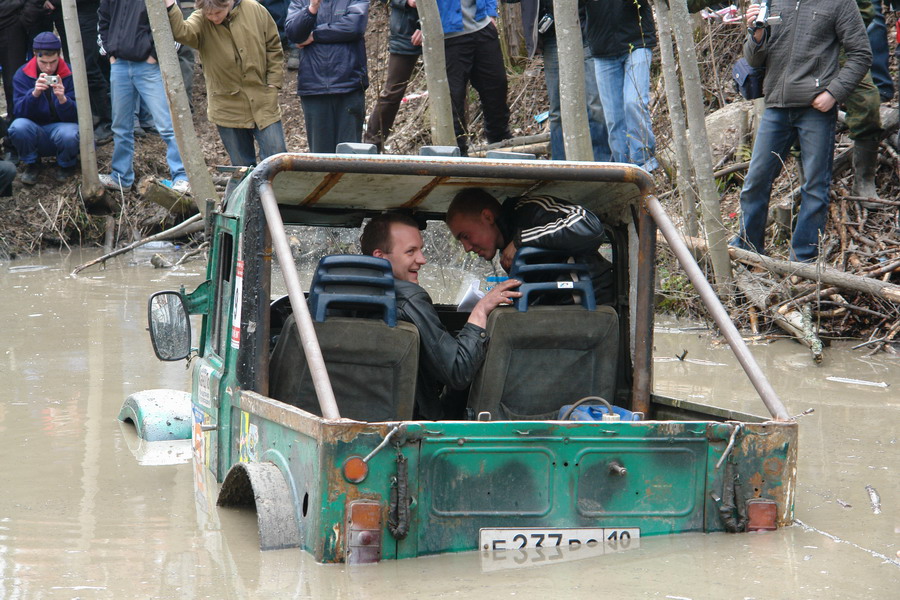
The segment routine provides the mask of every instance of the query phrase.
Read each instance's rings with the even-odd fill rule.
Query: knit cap
[[[59,38],[52,32],[42,32],[37,35],[34,40],[33,45],[33,50],[54,50],[59,51],[61,48],[61,43]]]

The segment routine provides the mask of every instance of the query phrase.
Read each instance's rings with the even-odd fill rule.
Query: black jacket
[[[0,30],[15,27],[20,27],[23,25],[22,18],[22,12],[25,2],[24,0],[0,0]]]
[[[444,386],[454,390],[459,390],[469,386],[483,363],[486,349],[487,336],[483,328],[467,323],[454,338],[442,324],[431,299],[423,288],[411,282],[397,280],[395,284],[399,318],[416,326],[419,332],[420,342],[419,368],[416,389],[416,418],[435,420],[442,419],[446,415],[440,397]]]
[[[598,249],[605,239],[605,230],[599,218],[587,209],[551,196],[536,195],[518,198],[509,198],[503,202],[497,224],[506,245],[512,242],[516,248],[527,246],[568,252],[580,262],[589,266],[597,304],[612,304],[615,299],[614,279],[611,264],[598,253]]]
[[[135,62],[145,62],[151,55],[155,60],[157,57],[145,4],[143,0],[101,0],[98,11],[99,21],[98,25],[101,40],[107,56]]]
[[[652,7],[649,0],[586,0],[587,22],[586,28],[588,41],[593,57],[608,58],[626,54],[633,48],[651,48],[656,46],[656,37]]]
[[[393,54],[412,55],[419,55],[422,51],[421,46],[412,45],[411,38],[412,34],[420,27],[417,9],[409,6],[406,0],[389,0],[391,6],[390,23],[389,52]]]

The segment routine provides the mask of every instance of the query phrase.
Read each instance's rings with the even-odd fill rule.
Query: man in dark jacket
[[[521,283],[514,280],[504,281],[493,288],[475,305],[466,323],[456,336],[451,335],[442,323],[429,295],[418,283],[418,272],[427,262],[422,251],[423,243],[417,222],[409,216],[399,213],[385,213],[374,218],[366,225],[360,239],[361,250],[364,254],[387,259],[391,264],[394,277],[399,318],[417,326],[420,338],[420,359],[416,390],[416,419],[462,418],[460,407],[445,405],[441,400],[443,389],[460,390],[469,386],[483,363],[486,349],[487,337],[485,329],[488,315],[499,305],[522,295],[513,289]]]
[[[648,171],[654,171],[659,166],[655,156],[655,142],[649,110],[650,67],[652,59],[652,48],[657,44],[651,3],[647,0],[586,0],[587,36],[594,62],[596,79],[608,129],[612,160],[616,162],[636,164]]]
[[[389,56],[385,83],[368,122],[363,140],[377,146],[379,151],[383,151],[384,143],[391,131],[399,107],[414,69],[422,52],[422,35],[419,25],[419,19],[415,0],[389,0],[391,6],[389,48]]]
[[[368,86],[366,54],[364,35],[368,18],[369,0],[292,0],[284,27],[289,41],[300,46],[300,64],[298,72],[298,91],[303,109],[310,151],[316,153],[334,153],[337,144],[343,142],[360,142],[365,115],[365,90]]]
[[[791,259],[806,262],[814,261],[818,254],[818,242],[827,218],[834,146],[837,105],[847,99],[869,69],[872,54],[857,4],[852,0],[819,0],[800,2],[772,0],[769,14],[781,16],[777,24],[756,26],[755,22],[760,9],[755,3],[749,7],[746,17],[750,29],[744,45],[744,54],[751,67],[766,67],[764,86],[766,108],[760,122],[748,171],[741,194],[741,232],[732,245],[762,253],[771,189],[794,142],[799,141],[805,181],[801,187],[801,205],[791,240]],[[847,60],[840,67],[838,54],[842,46]]]
[[[9,137],[25,166],[21,179],[22,183],[32,186],[36,183],[42,156],[56,156],[58,168],[55,175],[58,182],[63,182],[73,175],[79,154],[79,135],[74,87],[71,70],[61,56],[61,43],[58,37],[49,31],[37,35],[33,43],[34,57],[17,71],[14,77],[14,107],[12,112],[15,118],[9,128]]]
[[[23,20],[22,10],[26,0],[0,0],[0,69],[2,69],[3,87],[8,115],[12,113],[12,107],[14,103],[13,84],[13,76],[16,72],[26,61],[26,56],[28,48],[28,38],[26,28],[26,24]]]
[[[494,20],[497,15],[497,0],[437,0],[444,36],[444,46],[448,81],[457,143],[462,154],[467,155],[469,133],[466,116],[468,86],[470,82],[478,94],[483,112],[485,136],[488,143],[495,143],[510,138],[509,123],[510,112],[507,100],[508,82],[497,30]]]
[[[473,252],[490,262],[500,250],[500,265],[509,272],[516,252],[520,247],[527,246],[571,253],[578,261],[588,266],[598,304],[612,304],[615,299],[615,285],[611,264],[599,254],[598,249],[606,237],[604,228],[599,218],[583,207],[549,196],[529,196],[506,199],[502,205],[489,193],[479,188],[468,188],[459,192],[448,207],[446,222],[453,235],[463,246],[466,251]]]
[[[113,173],[100,175],[101,183],[108,189],[122,192],[131,190],[135,177],[133,166],[134,144],[134,115],[138,99],[150,111],[155,126],[167,146],[167,161],[174,190],[180,193],[189,193],[190,187],[176,141],[145,4],[143,0],[101,0],[99,11],[99,32],[103,50],[109,58],[111,69],[110,73],[114,143],[111,167]]]

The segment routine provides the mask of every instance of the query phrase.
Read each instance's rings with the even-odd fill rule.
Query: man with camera
[[[57,156],[57,168],[54,178],[59,182],[65,182],[74,174],[79,155],[79,135],[74,87],[71,70],[61,56],[61,41],[53,32],[42,32],[36,36],[33,43],[34,57],[19,69],[13,78],[14,94],[13,120],[9,128],[9,137],[25,167],[19,179],[26,185],[36,184],[42,156]]]
[[[845,101],[869,69],[872,55],[862,18],[855,0],[802,0],[798,2],[775,0],[767,4],[749,6],[746,17],[749,29],[744,48],[745,59],[753,67],[766,67],[764,90],[766,108],[761,119],[748,171],[741,194],[741,232],[732,245],[762,253],[771,189],[795,141],[799,142],[805,180],[801,187],[801,205],[792,236],[790,259],[805,262],[814,261],[818,254],[819,237],[826,224],[832,171],[837,105]],[[839,63],[839,52],[842,47],[847,57],[842,67]]]

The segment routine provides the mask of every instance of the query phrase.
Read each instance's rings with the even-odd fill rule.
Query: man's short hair
[[[449,205],[446,215],[445,221],[449,222],[458,216],[474,217],[480,214],[484,209],[489,209],[497,218],[500,214],[501,206],[498,200],[488,192],[480,188],[466,188],[457,193]]]
[[[214,11],[228,8],[232,0],[195,0],[194,5],[194,9],[202,11]]]
[[[382,252],[389,253],[392,249],[391,228],[392,224],[402,224],[419,229],[419,225],[415,219],[405,213],[393,212],[387,212],[376,216],[366,224],[360,237],[361,253],[372,256],[375,250],[379,248]]]

